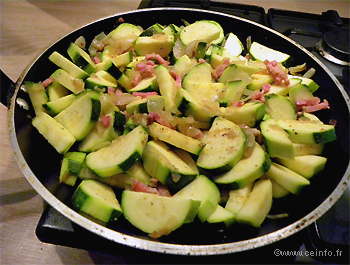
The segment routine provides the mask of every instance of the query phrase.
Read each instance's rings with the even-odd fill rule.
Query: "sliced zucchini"
[[[25,88],[28,93],[35,112],[35,116],[43,112],[47,112],[43,105],[47,103],[48,101],[48,97],[45,90],[44,86],[41,83],[25,82]]]
[[[252,77],[252,79],[251,83],[246,87],[250,90],[261,90],[264,85],[273,83],[274,81],[272,75],[266,74],[254,74],[250,77]]]
[[[216,117],[209,131],[208,136],[206,140],[206,144],[199,156],[197,162],[197,166],[202,169],[215,173],[221,173],[229,171],[232,168],[240,161],[243,156],[244,149],[246,138],[244,133],[242,129],[237,125],[228,120],[221,117]]]
[[[228,81],[223,89],[224,92],[222,97],[220,101],[220,106],[224,107],[228,107],[239,101],[241,98],[247,85],[243,80],[237,80],[233,81]]]
[[[290,88],[289,93],[289,98],[294,105],[296,106],[297,101],[304,100],[308,100],[313,98],[314,97],[312,93],[309,90],[307,86],[303,84],[298,84],[300,85],[296,85]]]
[[[147,98],[142,98],[138,100],[136,100],[126,105],[126,111],[128,114],[141,113],[148,113],[147,106]]]
[[[237,214],[249,196],[253,188],[254,182],[249,183],[249,184],[242,188],[234,190],[231,190],[229,193],[229,197],[227,203],[226,201],[225,209],[229,211],[234,214]]]
[[[290,57],[290,55],[284,53],[270,48],[256,42],[252,42],[249,52],[250,55],[253,60],[265,61],[266,59],[270,61],[274,61],[275,60],[280,63],[287,61]]]
[[[292,142],[296,143],[315,144],[322,144],[336,140],[335,126],[312,121],[290,120],[278,120],[277,122],[279,126],[287,132]]]
[[[143,164],[146,171],[149,175],[158,180],[163,184],[173,190],[178,190],[182,188],[193,180],[199,172],[195,171],[180,158],[164,143],[158,140],[152,140],[147,143],[142,159],[143,159]]]
[[[236,215],[236,220],[237,218],[238,223],[251,225],[255,227],[260,227],[260,226],[266,217],[270,210],[272,205],[272,185],[270,179],[263,179],[265,180],[260,180],[256,182],[251,193],[248,198],[245,202],[242,207]]]
[[[154,194],[124,190],[126,191],[123,191],[121,203],[124,216],[130,223],[153,238],[157,238],[161,236],[167,235],[185,223],[191,222],[197,211],[198,210],[199,202],[190,199],[161,196]]]
[[[61,183],[66,183],[67,185],[74,186],[82,168],[84,160],[85,160],[86,154],[81,152],[69,152],[64,155],[64,157],[62,163],[60,172],[59,181]]]
[[[72,198],[72,203],[75,209],[80,212],[83,212],[106,223],[109,222],[114,221],[121,215],[122,211],[121,207],[111,187],[92,179],[88,179],[82,181],[75,192]]]
[[[226,227],[229,227],[235,223],[236,221],[235,215],[221,206],[219,204],[216,209],[212,215],[206,220],[209,223],[224,223]]]
[[[78,150],[81,152],[87,152],[85,153],[96,151],[106,146],[110,145],[112,141],[122,134],[119,130],[115,130],[114,125],[116,113],[117,112],[113,112],[101,117],[98,121],[97,121],[92,129],[89,133],[79,145]],[[107,122],[102,123],[102,119],[107,120]]]
[[[96,174],[101,177],[107,177],[124,172],[130,169],[142,156],[143,151],[148,139],[148,135],[142,125],[140,125],[126,135],[119,137],[113,141],[109,146],[102,148],[97,151],[89,153],[86,158],[86,165]]]
[[[175,130],[171,129],[167,127],[154,122],[148,127],[150,134],[153,138],[158,139],[174,146],[182,149],[196,155],[199,155],[204,146],[202,142],[198,140],[185,135]]]
[[[290,100],[286,97],[280,95],[274,94],[267,94],[269,95],[265,95],[266,113],[270,115],[273,119],[278,120],[295,120],[296,118],[296,111],[294,105],[291,100]]]
[[[54,117],[54,119],[64,126],[78,141],[83,140],[87,135],[90,131],[99,117],[101,109],[101,104],[97,96],[93,93],[85,93],[85,94],[76,99],[71,105]]]
[[[58,122],[53,118],[45,112],[40,112],[32,121],[33,126],[38,130],[57,151],[62,154],[66,153],[74,143],[76,140],[74,136],[65,128]]]
[[[165,101],[165,111],[168,111],[174,114],[181,114],[177,107],[176,100],[177,89],[178,91],[175,81],[170,74],[168,69],[164,66],[163,65],[159,65],[154,68],[156,76],[156,78],[159,88],[160,93],[163,97]]]
[[[323,170],[325,166],[327,159],[327,158],[321,156],[311,155],[304,155],[302,156],[296,156],[294,161],[283,159],[276,159],[276,162],[299,174],[308,179],[309,179]]]
[[[51,76],[51,78],[58,82],[69,90],[76,94],[77,94],[83,91],[84,89],[84,81],[81,79],[75,78],[62,69],[57,69]]]
[[[146,171],[141,161],[137,161],[135,165],[133,165],[130,169],[126,171],[126,174],[136,179],[137,179],[146,184],[151,184],[151,177]]]
[[[89,69],[92,69],[93,73],[96,66],[95,65],[95,64],[90,57],[88,53],[72,42],[67,50],[67,52],[72,61],[80,67],[84,68],[85,67],[88,65],[89,65]],[[89,75],[92,72],[88,72]]]
[[[232,189],[242,188],[246,186],[266,173],[269,169],[271,165],[271,161],[269,157],[261,147],[256,141],[253,149],[248,157],[245,157],[238,162],[231,170],[219,176],[215,177],[215,182],[220,185],[228,186]]]
[[[260,68],[254,66],[241,64],[230,64],[224,71],[217,81],[225,84],[230,81],[240,80],[244,80],[244,78],[248,76],[249,77],[261,70],[260,69]]]
[[[49,60],[56,64],[56,65],[64,70],[72,76],[72,77],[80,79],[86,79],[89,75],[89,74],[79,67],[70,61],[62,55],[59,53],[55,51],[49,56]]]
[[[182,77],[183,77],[197,64],[196,60],[192,59],[190,59],[187,55],[183,55],[183,56],[178,59],[177,59],[172,68],[174,72],[175,72],[181,76]]]
[[[224,53],[228,52],[227,53],[232,56],[237,57],[241,54],[244,49],[244,47],[243,45],[237,36],[231,32],[226,37],[222,45],[223,49],[224,49]]]
[[[50,102],[61,98],[70,94],[71,92],[65,87],[58,82],[57,81],[53,81],[46,89],[46,92],[48,96]]]
[[[101,70],[99,71],[91,74],[86,80],[86,88],[93,89],[96,87],[101,88],[112,87],[116,87],[118,86],[117,82],[108,72]]]
[[[151,92],[158,91],[158,85],[157,78],[154,74],[154,76],[143,79],[141,82],[134,87],[127,91],[130,93],[135,92]]]
[[[272,184],[272,186],[273,198],[277,198],[276,199],[284,197],[292,193],[289,192],[289,191],[276,182],[274,179],[270,178],[270,180]]]
[[[148,54],[152,54],[153,53],[158,54],[164,58],[165,57],[171,52],[175,42],[175,38],[173,34],[166,34],[164,31],[160,33],[157,33],[149,37],[138,37],[135,42],[135,53],[139,56],[144,56]]]
[[[180,31],[180,39],[182,43],[186,46],[188,46],[191,42],[196,41],[203,41],[209,43],[218,44],[222,43],[223,39],[224,39],[224,35],[222,27],[216,22],[214,21],[204,20],[200,20],[202,21],[196,21],[196,22],[185,27]]]
[[[260,123],[260,127],[262,135],[264,139],[264,143],[266,148],[266,152],[268,153],[270,157],[277,157],[286,159],[290,160],[294,160],[294,149],[293,144],[288,135],[283,129],[278,126],[276,120],[270,119]]]
[[[261,121],[265,114],[265,104],[261,102],[248,102],[241,107],[237,107],[233,106],[229,107],[225,110],[224,115],[223,117],[231,121],[236,124],[243,124],[251,128],[255,126],[257,122]]]
[[[293,143],[293,147],[295,155],[295,156],[310,155],[320,155],[323,153],[324,145],[325,144],[307,144],[297,143]]]
[[[209,179],[203,175],[199,175],[198,177],[179,191],[172,197],[177,198],[184,198],[199,201],[201,202],[197,214],[199,218],[202,222],[206,221],[215,211],[217,207],[220,200],[220,192],[216,185]]]
[[[276,163],[272,162],[270,169],[266,174],[269,178],[274,179],[277,183],[290,192],[294,194],[299,194],[304,187],[310,185],[310,181],[293,171],[283,166]]]
[[[198,43],[197,46],[195,53],[195,57],[198,61],[198,59],[203,59],[205,56],[207,44],[207,42],[202,42],[202,41]]]
[[[312,79],[299,76],[290,76],[288,77],[291,81],[291,79],[297,79],[301,80],[301,84],[302,84],[306,85],[311,93],[314,93],[319,87],[319,85],[313,80]]]
[[[70,95],[65,96],[56,100],[47,102],[48,103],[43,104],[43,107],[53,116],[57,115],[59,113],[68,107],[73,103],[75,99],[75,95],[74,94],[70,94]]]

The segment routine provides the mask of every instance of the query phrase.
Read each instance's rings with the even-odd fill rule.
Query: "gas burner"
[[[341,27],[334,30],[329,31],[323,34],[322,39],[316,43],[315,47],[318,52],[326,59],[336,64],[346,66],[350,66],[350,60],[349,37],[349,30],[345,27]]]

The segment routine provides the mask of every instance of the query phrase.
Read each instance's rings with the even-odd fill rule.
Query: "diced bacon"
[[[153,59],[157,61],[160,65],[161,64],[165,66],[167,66],[171,63],[168,61],[167,61],[158,54],[154,54],[155,53],[151,54],[147,54],[146,56],[146,60],[153,60]]]
[[[137,179],[135,179],[132,186],[132,190],[138,192],[142,192],[154,194],[161,196],[171,197],[171,195],[168,189],[163,185],[159,182],[158,181],[154,184],[157,186],[156,188],[148,186],[148,185],[142,182]]]
[[[136,97],[146,98],[146,97],[154,95],[158,95],[158,93],[156,92],[133,92],[132,95]]]
[[[198,63],[206,63],[206,60],[202,59],[204,58],[199,58],[201,59],[198,59]]]
[[[45,87],[49,86],[54,80],[54,79],[50,77],[51,78],[48,78],[42,82],[42,85]]]
[[[248,52],[244,57],[245,59],[249,60],[250,58],[250,54]]]
[[[262,91],[265,95],[266,94],[270,91],[271,85],[270,84],[266,84],[262,86]]]
[[[118,20],[119,23],[123,23],[124,21],[124,20],[121,16]]]
[[[148,193],[157,194],[157,191],[158,192],[156,188],[150,187],[146,184],[142,182],[137,179],[135,179],[132,186],[132,190],[138,192],[143,192]]]
[[[150,111],[148,115],[148,125],[153,124],[151,123],[156,122],[160,124],[169,128],[174,129],[174,126],[169,122],[164,119],[161,115],[162,114],[156,113],[158,112],[154,112]]]
[[[256,100],[260,101],[264,103],[265,101],[264,92],[262,91],[254,91],[254,93],[250,96],[251,98],[251,100]]]
[[[300,100],[296,102],[296,105],[297,109],[302,111],[303,112],[307,112],[309,113],[324,109],[330,109],[328,101],[324,100],[322,103],[318,97],[313,97],[313,98],[306,100]]]
[[[230,64],[230,59],[228,58],[224,58],[220,64],[215,68],[212,74],[215,79],[216,79],[222,75],[222,74],[225,70]]]
[[[141,62],[136,65],[136,67],[137,71],[140,73],[142,79],[153,76],[155,74],[154,70],[155,64],[151,61],[147,61],[147,63]]]
[[[142,78],[140,73],[138,73],[132,81],[131,86],[134,87],[135,87],[141,82]]]
[[[233,104],[233,106],[238,107],[242,107],[244,104],[244,102],[240,100],[236,102]]]
[[[124,111],[121,111],[121,115],[122,113],[126,118],[127,121],[132,115],[133,114],[129,114],[126,110],[122,110]]]
[[[93,61],[96,65],[97,64],[101,63],[101,60],[97,57],[93,57]]]
[[[170,73],[171,75],[175,80],[178,87],[179,88],[183,87],[182,86],[182,80],[181,75],[180,75],[173,70],[170,70]]]
[[[289,81],[287,72],[278,64],[276,60],[270,62],[269,60],[265,60],[264,63],[266,65],[267,69],[270,74],[274,78],[276,85],[280,85],[283,84],[286,86],[290,85],[290,81]]]
[[[105,115],[101,117],[101,124],[104,126],[102,127],[108,128],[111,124],[112,118],[109,116],[105,116]]]

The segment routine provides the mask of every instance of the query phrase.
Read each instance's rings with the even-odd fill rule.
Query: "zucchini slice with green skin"
[[[236,215],[236,220],[237,218],[238,223],[251,225],[255,227],[259,227],[266,217],[271,208],[272,204],[272,185],[270,179],[263,179],[265,180],[260,180],[256,182],[251,193],[248,198],[245,202],[242,207]]]
[[[87,179],[82,181],[76,190],[72,198],[72,203],[75,209],[80,212],[83,212],[106,223],[116,220],[122,213],[122,210],[113,190],[111,187],[92,179]]]
[[[89,65],[89,69],[91,69],[93,73],[96,66],[94,62],[93,62],[88,53],[72,42],[67,50],[67,52],[69,56],[75,64],[84,68],[85,67],[88,65]],[[91,72],[88,72],[88,74],[91,74]]]
[[[46,92],[48,96],[50,102],[61,98],[70,94],[71,92],[65,87],[58,82],[57,81],[53,81],[46,89]]]
[[[64,70],[68,73],[75,78],[84,79],[85,79],[90,75],[72,62],[59,53],[55,51],[49,56],[49,60],[56,64],[56,65]]]
[[[227,203],[226,201],[225,209],[229,211],[234,214],[237,214],[249,196],[253,188],[254,182],[249,183],[249,184],[242,188],[234,190],[231,190],[229,193],[229,197]]]
[[[68,107],[73,103],[75,99],[75,95],[74,94],[70,94],[68,95],[63,97],[56,100],[47,102],[48,103],[43,104],[43,107],[53,116],[57,115],[59,113]]]
[[[175,82],[175,81],[170,74],[168,69],[164,66],[163,65],[159,65],[154,68],[154,70],[156,75],[156,79],[158,84],[160,93],[163,97],[165,101],[165,111],[168,111],[174,114],[181,114],[177,107],[176,101],[177,93],[177,86]]]
[[[116,113],[112,112],[102,117],[97,121],[92,129],[89,133],[79,145],[78,150],[81,152],[87,152],[85,153],[96,151],[108,145],[115,139],[122,134],[120,131],[115,130],[114,125]],[[109,119],[109,122],[107,124],[103,125],[101,119]]]
[[[253,42],[250,48],[249,53],[253,60],[265,61],[266,59],[270,61],[276,60],[276,61],[281,63],[287,61],[290,57],[290,55],[284,53],[279,51],[274,50],[270,48],[256,42]]]
[[[224,35],[222,27],[216,22],[215,21],[201,20],[202,21],[197,21],[187,26],[180,31],[180,39],[183,44],[187,46],[188,45],[192,42],[195,41],[204,41],[208,43],[218,44],[222,43],[223,39],[224,39]]]
[[[143,151],[148,139],[148,135],[146,131],[142,125],[140,125],[126,135],[121,136],[114,140],[109,146],[102,148],[97,151],[89,153],[86,158],[86,165],[96,174],[101,177],[107,177],[115,175],[126,171],[130,169],[137,161],[141,159]]]
[[[219,204],[214,212],[207,220],[208,223],[225,223],[223,224],[227,227],[229,227],[232,225],[236,222],[236,218],[234,214],[224,208],[220,205]]]
[[[324,169],[327,159],[327,158],[321,156],[313,155],[302,155],[304,156],[299,156],[295,157],[295,160],[277,159],[275,161],[284,166],[308,179],[309,179]]]
[[[242,124],[246,125],[251,128],[255,126],[257,122],[261,121],[265,114],[265,104],[261,102],[249,102],[240,107],[232,106],[227,108],[224,113],[223,117],[231,121],[236,124]]]
[[[84,160],[85,160],[86,154],[81,152],[69,152],[64,155],[64,156],[61,167],[59,179],[60,183],[66,183],[67,185],[74,186],[81,170],[82,169]]]
[[[219,203],[220,199],[220,192],[218,188],[210,179],[203,175],[199,175],[198,177],[179,191],[172,197],[177,198],[185,198],[199,201],[201,202],[197,214],[201,222],[206,221],[215,211]]]
[[[185,135],[175,130],[171,129],[167,127],[154,122],[148,128],[150,132],[150,134],[153,138],[158,139],[172,145],[182,149],[196,155],[199,155],[204,146],[202,142],[198,140]]]
[[[75,78],[68,73],[62,69],[57,69],[50,77],[54,80],[58,82],[69,90],[73,92],[75,94],[77,94],[83,91],[84,91],[85,85],[83,80]]]
[[[274,179],[277,183],[290,192],[294,194],[299,194],[304,187],[310,185],[310,181],[299,174],[283,166],[276,163],[272,162],[270,169],[266,174],[269,178]]]
[[[143,164],[146,172],[166,186],[173,190],[178,190],[182,188],[193,180],[197,176],[198,172],[194,170],[188,165],[169,148],[164,142],[156,140],[152,140],[147,143],[142,159],[143,159]]]
[[[324,124],[312,121],[292,120],[277,120],[277,124],[288,133],[290,138],[292,142],[296,143],[315,144],[322,144],[336,140],[335,126],[331,125]]]
[[[101,104],[97,96],[94,95],[94,93],[87,93],[81,96],[77,96],[77,98],[71,105],[54,117],[54,119],[60,123],[79,141],[84,139],[90,131],[99,117],[101,109]]]
[[[63,154],[67,152],[76,140],[74,136],[65,128],[58,122],[53,118],[45,112],[41,112],[32,120],[32,124],[57,151],[59,153]]]
[[[231,189],[242,188],[246,186],[266,173],[269,169],[271,165],[271,161],[269,157],[261,147],[256,141],[253,149],[248,157],[242,159],[229,171],[215,178],[215,182],[220,185],[229,186]]]
[[[243,131],[239,126],[228,120],[221,117],[216,117],[208,133],[208,136],[206,140],[206,144],[199,156],[197,162],[197,166],[202,169],[211,172],[215,174],[220,173],[226,172],[233,168],[241,159],[243,155],[246,139],[246,137]]]
[[[294,105],[292,101],[286,97],[280,95],[274,94],[265,95],[266,112],[274,119],[277,120],[295,120],[297,116],[296,111]]]
[[[152,238],[157,238],[164,235],[167,235],[181,226],[182,224],[192,222],[197,212],[200,202],[191,199],[160,196],[156,194],[124,190],[122,194],[121,204],[124,216],[130,223],[142,231],[149,234]]]
[[[44,86],[41,83],[25,82],[25,88],[28,93],[36,115],[37,115],[43,112],[47,112],[43,105],[47,103],[48,101],[48,97],[45,90]]]
[[[277,157],[292,160],[294,160],[294,156],[295,157],[293,144],[287,134],[283,129],[278,126],[276,121],[272,119],[260,122],[260,127],[262,135],[263,136],[266,150],[270,157]]]
[[[254,66],[241,64],[230,64],[224,71],[217,81],[225,84],[230,81],[241,80],[246,76],[250,77],[251,76],[261,70],[260,69],[260,68]]]

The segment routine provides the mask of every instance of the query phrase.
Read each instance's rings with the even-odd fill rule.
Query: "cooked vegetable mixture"
[[[54,51],[48,59],[58,68],[51,76],[39,83],[24,82],[35,112],[32,124],[63,157],[59,182],[76,187],[72,200],[75,209],[105,222],[117,221],[122,214],[133,225],[154,238],[166,235],[187,223],[196,222],[222,223],[228,227],[237,222],[259,227],[270,211],[273,199],[302,192],[302,188],[310,184],[309,179],[323,170],[327,159],[322,156],[324,145],[336,139],[335,125],[324,124],[312,112],[329,108],[328,102],[313,95],[319,86],[312,79],[306,65],[285,68],[290,56],[250,40],[246,48],[233,32],[225,32],[217,22],[202,20],[191,24],[177,25],[154,25],[146,29],[122,21],[117,28],[107,34],[103,32],[94,38],[88,48],[83,36],[72,42],[64,55]],[[121,202],[116,197],[115,190],[122,190]]]

